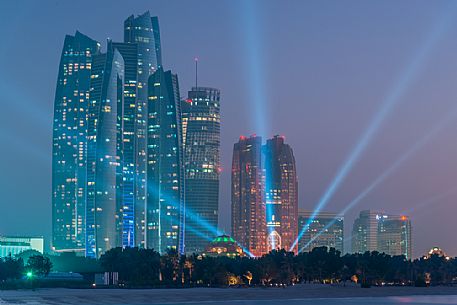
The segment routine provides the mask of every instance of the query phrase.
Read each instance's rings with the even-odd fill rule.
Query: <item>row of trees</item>
[[[48,275],[52,269],[52,264],[49,258],[41,255],[33,255],[27,258],[27,262],[25,265],[22,257],[14,258],[10,256],[4,258],[0,258],[0,283],[9,280],[19,279],[26,276],[30,278],[33,277],[44,277]]]
[[[448,259],[435,255],[427,259],[423,258],[412,261],[407,260],[402,256],[391,256],[377,252],[367,252],[363,254],[349,254],[342,256],[338,250],[323,248],[314,248],[312,252],[295,255],[284,250],[274,251],[259,258],[240,257],[236,258],[218,257],[203,257],[198,255],[181,256],[172,250],[163,256],[151,249],[125,248],[116,248],[109,251],[101,257],[100,262],[104,271],[111,272],[118,272],[120,282],[128,286],[222,286],[232,284],[263,285],[289,285],[293,283],[315,282],[330,283],[350,281],[359,282],[366,285],[398,284],[407,285],[423,285],[431,278],[431,284],[446,284],[457,280],[457,259]]]

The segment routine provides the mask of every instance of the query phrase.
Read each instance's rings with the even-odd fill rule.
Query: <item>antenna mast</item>
[[[195,87],[197,91],[198,83],[198,57],[195,57],[194,61],[195,59]]]

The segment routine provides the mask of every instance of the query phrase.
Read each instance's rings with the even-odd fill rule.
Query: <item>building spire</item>
[[[196,57],[194,58],[195,64],[195,87],[197,91],[198,83],[198,57]]]

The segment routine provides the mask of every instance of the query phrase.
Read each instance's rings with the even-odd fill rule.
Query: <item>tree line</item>
[[[119,282],[127,286],[137,287],[141,286],[154,287],[158,286],[175,287],[245,285],[280,286],[301,283],[336,283],[355,282],[367,287],[371,285],[414,285],[419,286],[457,283],[457,259],[451,259],[434,255],[429,258],[422,258],[411,261],[402,256],[392,256],[374,251],[361,254],[347,254],[342,256],[340,252],[332,248],[320,247],[308,252],[297,254],[283,250],[274,250],[260,258],[240,257],[232,258],[203,256],[199,255],[181,256],[175,251],[170,251],[162,255],[151,249],[125,248],[114,248],[104,254],[100,259],[101,268],[108,272],[118,272]]]
[[[392,256],[374,251],[361,254],[343,254],[332,248],[321,247],[297,255],[283,250],[274,250],[264,256],[256,258],[244,257],[229,258],[197,255],[180,255],[174,250],[162,255],[151,249],[129,248],[115,248],[108,251],[98,260],[67,254],[56,256],[32,254],[28,256],[10,257],[0,259],[0,282],[17,279],[25,279],[29,275],[33,277],[46,277],[51,271],[88,273],[117,272],[120,285],[127,287],[194,287],[198,286],[217,287],[232,285],[261,286],[281,286],[302,283],[343,283],[354,282],[366,287],[373,285],[414,285],[419,286],[434,285],[457,284],[457,259],[435,255],[410,261],[403,256]]]

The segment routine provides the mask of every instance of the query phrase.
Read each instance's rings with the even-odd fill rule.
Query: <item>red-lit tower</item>
[[[266,213],[267,239],[268,251],[275,249],[283,249],[290,250],[298,234],[298,182],[296,170],[295,160],[292,149],[289,145],[284,143],[284,137],[280,136],[275,136],[267,141],[263,148],[265,173],[265,191]],[[296,244],[292,251],[298,253],[298,248]]]
[[[244,249],[249,251],[253,256],[261,256],[267,252],[266,237],[266,219],[264,197],[263,168],[262,165],[262,137],[252,136],[248,138],[242,136],[234,145],[232,165],[232,236]]]

